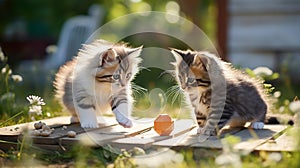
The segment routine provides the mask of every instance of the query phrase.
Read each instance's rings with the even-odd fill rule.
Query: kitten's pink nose
[[[124,82],[126,81],[120,80],[120,83],[122,87],[124,87],[126,83]]]
[[[186,87],[186,84],[182,84],[181,87],[183,89],[187,88]]]

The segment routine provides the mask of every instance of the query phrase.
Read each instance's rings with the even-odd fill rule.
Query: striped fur
[[[143,47],[135,48],[131,48],[123,44],[117,44],[115,45],[102,40],[98,40],[88,45],[84,45],[75,58],[61,67],[56,75],[54,85],[56,89],[56,96],[64,107],[72,113],[72,122],[80,122],[82,127],[87,128],[93,128],[98,127],[96,117],[98,113],[102,113],[112,112],[114,113],[119,124],[125,127],[131,127],[132,124],[129,118],[133,101],[131,89],[131,82],[139,70],[138,65],[141,61],[140,54]]]
[[[269,107],[268,98],[263,89],[261,81],[250,77],[243,72],[235,69],[228,63],[222,61],[214,55],[207,52],[185,51],[175,49],[171,51],[177,61],[174,63],[176,75],[175,77],[179,85],[186,95],[187,100],[193,107],[199,127],[198,133],[206,135],[216,135],[221,128],[228,124],[231,126],[242,126],[247,122],[252,122],[252,127],[256,129],[262,129],[266,113]]]

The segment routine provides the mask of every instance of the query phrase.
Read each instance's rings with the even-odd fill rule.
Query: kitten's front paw
[[[202,130],[205,129],[203,127],[199,127],[197,130],[197,134],[202,134]]]
[[[94,109],[90,108],[79,108],[79,106],[76,110],[78,118],[79,118],[80,122],[82,128],[98,128],[99,126],[97,120],[97,116]]]
[[[98,123],[86,122],[81,122],[81,127],[84,128],[99,128],[99,127]]]
[[[118,117],[120,118],[116,118],[119,124],[123,126],[125,128],[131,128],[133,125],[131,120],[125,117]]]
[[[217,134],[216,130],[214,129],[215,130],[206,129],[202,127],[199,127],[197,130],[197,134],[205,135],[210,136],[216,136]]]
[[[125,103],[121,103],[123,104],[118,105],[113,111],[115,115],[116,119],[120,125],[121,125],[126,128],[131,128],[133,125],[131,120],[127,117],[128,113],[127,111],[128,109],[128,105]]]
[[[263,129],[264,127],[264,123],[262,122],[253,122],[252,124],[251,122],[251,127],[254,129]]]

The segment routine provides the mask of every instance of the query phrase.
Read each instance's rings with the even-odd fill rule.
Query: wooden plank
[[[255,16],[239,16],[231,17],[230,20],[228,36],[229,39],[228,44],[229,49],[231,52],[242,51],[276,51],[280,50],[285,51],[299,51],[300,39],[295,36],[296,33],[299,32],[300,26],[300,14],[296,15],[291,15],[287,17],[279,17],[276,15],[259,15],[259,17]],[[276,36],[273,35],[276,34]]]
[[[135,147],[140,147],[144,149],[147,149],[151,147],[153,143],[164,140],[168,139],[172,139],[180,136],[187,133],[195,127],[194,122],[193,120],[187,119],[182,119],[174,122],[174,129],[170,135],[168,136],[160,136],[156,133],[154,129],[152,129],[149,131],[145,133],[132,137],[125,138],[121,139],[117,139],[110,144],[114,147],[128,149]]]
[[[31,130],[34,129],[34,123],[41,121],[53,127],[56,127],[62,125],[70,124],[70,116],[63,116],[61,117],[57,117],[49,119],[45,119],[37,121],[26,123],[9,126],[0,128],[0,138],[1,140],[1,136],[16,136],[20,135],[23,131],[23,130],[27,129]]]
[[[34,129],[34,123],[38,122],[39,121],[35,121],[33,122],[20,124],[9,126],[4,127],[0,128],[0,149],[3,150],[8,150],[12,148],[16,148],[18,146],[17,142],[21,137],[22,134],[24,130],[30,130]],[[69,124],[70,122],[70,117],[68,116],[61,116],[63,117],[58,117],[54,118],[41,120],[43,122],[47,124],[47,125],[51,125],[54,127],[58,126],[61,124]]]
[[[73,130],[71,131],[75,131],[78,134],[85,131],[83,128],[81,128],[79,124],[74,124],[70,125],[64,125],[67,126],[67,129],[62,129],[62,127],[56,128],[48,137],[36,136],[32,135],[31,137],[33,141],[34,144],[49,144],[47,145],[54,144],[58,144],[59,140],[59,138],[66,136],[67,136],[67,132]]]
[[[86,132],[92,131],[109,127],[117,124],[116,120],[114,118],[110,117],[98,117],[99,128],[87,129],[81,128],[80,124],[76,124],[60,125],[60,126],[55,128],[53,132],[48,137],[36,136],[31,136],[32,140],[33,138],[33,143],[38,144],[46,144],[50,145],[57,144],[59,143],[59,139],[63,137],[67,137],[67,132],[70,131],[74,131],[77,133],[75,134],[80,134]],[[66,125],[66,129],[61,128]],[[49,126],[52,128],[53,128],[53,126]]]
[[[265,125],[265,128],[262,130],[244,129],[234,134],[233,135],[240,138],[241,142],[235,145],[234,148],[238,150],[242,150],[251,151],[255,149],[258,146],[263,143],[282,132],[283,131],[287,128],[287,126],[279,125]],[[221,142],[221,139],[213,139],[205,140],[207,141],[201,143],[197,141],[196,137],[190,137],[192,138],[188,141],[197,142],[193,144],[192,143],[191,147],[199,148],[199,147],[203,148],[207,148],[222,149],[223,146]]]
[[[19,144],[18,142],[15,142],[4,140],[1,139],[0,142],[0,150],[6,151],[14,149],[18,149],[16,148],[20,145]]]
[[[298,146],[297,148],[297,144],[296,137],[292,136],[286,132],[282,134],[282,135],[275,139],[271,139],[265,143],[255,148],[255,150],[257,150],[262,151],[260,150],[267,151],[285,151],[287,152],[298,151],[300,150]]]
[[[198,127],[196,127],[189,132],[179,136],[175,138],[165,140],[153,143],[153,146],[159,147],[184,148],[189,147],[193,144],[194,144],[198,143],[197,136],[198,138],[197,131]],[[211,148],[221,148],[221,144],[220,141],[218,141],[216,137],[212,137],[206,142],[201,143],[202,145],[207,146],[211,146]],[[242,127],[238,128],[234,128],[224,127],[221,132],[220,134],[220,138],[222,138],[227,135],[230,134],[234,134],[243,129]]]
[[[275,68],[276,66],[276,57],[274,53],[270,52],[269,53],[263,52],[256,52],[238,51],[233,51],[230,55],[231,64],[232,62],[234,65],[238,65],[243,67],[247,67],[253,69],[259,66],[267,66],[265,67]]]
[[[30,135],[33,141],[33,143],[38,144],[47,144],[49,145],[54,144],[58,144],[59,140],[59,138],[67,136],[67,132],[71,130],[76,132],[78,134],[83,133],[83,132],[92,130],[94,129],[82,129],[79,124],[70,124],[70,116],[64,116],[62,117],[57,117],[49,119],[39,120],[42,122],[47,123],[45,124],[51,127],[49,128],[54,128],[54,130],[52,134],[48,137],[36,136]],[[25,130],[29,130],[29,135],[34,129],[34,123],[38,122],[40,121],[35,121],[33,122],[27,123],[10,126],[0,128],[0,140],[12,142],[17,142],[18,140],[22,138],[23,131]],[[111,117],[98,117],[97,119],[101,128],[108,127],[108,126],[117,124],[115,118]],[[67,129],[62,129],[62,126],[67,126]],[[3,141],[2,145],[6,144]]]
[[[148,120],[150,119],[141,119],[133,121],[135,122],[132,128],[124,128],[123,126],[117,125],[110,127],[99,129],[87,132],[81,134],[76,136],[75,138],[71,138],[65,137],[60,139],[60,143],[62,146],[66,146],[81,142],[87,144],[85,145],[94,146],[100,146],[108,144],[115,139],[124,138],[137,135],[143,132],[150,130],[153,126],[153,120],[155,119]]]
[[[164,140],[159,141],[152,144],[153,147],[167,147],[172,148],[170,147],[175,147],[179,148],[188,146],[192,143],[189,138],[190,137],[196,134],[198,128],[196,127],[192,129],[192,130],[181,135],[173,138],[171,138]]]
[[[299,0],[250,0],[252,1],[246,0],[231,0],[230,2],[229,9],[230,13],[236,15],[247,14],[251,14],[255,15],[260,14],[270,14],[277,15],[278,13],[285,14],[289,14],[300,13],[300,4]]]
[[[235,128],[225,127],[222,131],[219,137],[210,137],[205,141],[203,142],[199,142],[198,139],[199,134],[198,136],[196,133],[194,133],[189,136],[179,144],[177,145],[186,146],[197,147],[197,148],[201,147],[202,148],[221,149],[222,148],[222,144],[220,139],[224,138],[227,135],[233,135],[240,131],[244,129],[243,127],[237,128]]]
[[[235,149],[247,151],[252,151],[258,146],[269,140],[275,136],[279,134],[287,128],[287,126],[279,125],[265,125],[265,127],[263,130],[259,130],[247,129],[237,133],[237,134],[234,135],[237,136],[241,138],[241,142],[235,145]]]
[[[228,39],[228,25],[230,17],[229,19],[228,15],[228,0],[223,0],[219,1],[216,1],[217,9],[217,38],[218,46],[217,48],[218,52],[223,60],[228,60],[227,53],[228,52],[227,49],[228,49],[227,45]]]
[[[45,151],[55,151],[62,152],[66,151],[66,148],[62,147],[58,145],[41,144],[40,144],[33,144],[32,147],[37,150],[40,151],[38,150]]]

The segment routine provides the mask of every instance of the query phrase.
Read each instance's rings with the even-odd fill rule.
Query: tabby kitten
[[[56,89],[56,96],[72,115],[71,122],[80,122],[82,128],[98,128],[97,115],[99,113],[113,112],[119,124],[125,127],[131,127],[133,122],[126,116],[130,116],[133,100],[131,86],[131,82],[136,74],[139,70],[138,66],[141,61],[140,54],[142,50],[142,47],[136,48],[131,48],[123,44],[118,44],[114,45],[103,40],[97,40],[88,45],[84,45],[82,49],[79,51],[78,56],[61,67],[56,75],[54,85]]]
[[[238,126],[243,126],[246,122],[250,122],[253,129],[263,129],[265,117],[268,108],[267,97],[263,90],[261,81],[252,78],[240,71],[233,68],[230,64],[223,61],[213,54],[207,52],[189,51],[191,50],[184,51],[173,49],[172,52],[176,60],[175,64],[175,69],[176,79],[181,88],[184,92],[188,102],[191,104],[194,110],[199,127],[198,132],[203,135],[217,135],[218,131],[227,124],[233,127]]]

